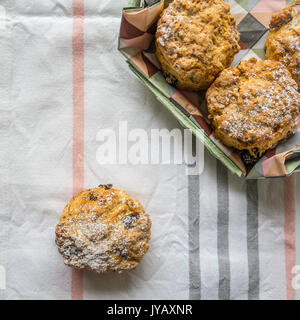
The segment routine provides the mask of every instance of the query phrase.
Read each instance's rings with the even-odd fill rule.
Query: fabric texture
[[[134,165],[130,164],[100,165],[97,161],[97,151],[101,143],[97,137],[100,129],[112,128],[119,140],[119,121],[127,121],[128,129],[141,128],[145,130],[182,128],[177,121],[147,88],[143,86],[129,70],[117,47],[122,7],[126,6],[126,0],[76,0],[30,1],[16,0],[13,5],[8,1],[2,1],[0,9],[0,91],[0,150],[1,198],[0,226],[0,271],[6,271],[6,289],[0,288],[0,299],[292,299],[294,294],[291,282],[291,270],[295,263],[295,220],[296,206],[295,175],[284,179],[244,180],[233,174],[206,150],[204,172],[198,176],[187,176],[185,165]],[[88,272],[73,271],[64,265],[54,242],[56,225],[65,205],[79,190],[107,183],[112,183],[140,200],[153,222],[150,248],[139,267],[131,273],[98,275]]]

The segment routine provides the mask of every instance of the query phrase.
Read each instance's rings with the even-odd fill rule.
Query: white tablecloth
[[[184,165],[100,165],[95,158],[100,142],[95,138],[100,129],[113,128],[118,135],[119,121],[127,121],[129,129],[142,128],[150,132],[151,128],[170,129],[181,127],[177,122],[133,75],[116,48],[122,7],[126,6],[127,0],[85,0],[84,9],[82,0],[29,0],[1,1],[0,3],[0,118],[1,200],[0,223],[0,273],[5,271],[5,288],[0,289],[0,298],[5,299],[68,299],[73,298],[96,299],[279,299],[293,298],[290,269],[295,263],[295,239],[292,233],[295,223],[295,177],[248,182],[232,175],[206,152],[204,173],[199,176],[186,176]],[[151,215],[153,223],[151,246],[141,265],[131,273],[99,275],[86,272],[82,275],[73,272],[64,265],[54,242],[54,230],[66,202],[72,198],[73,190],[92,187],[104,183],[112,183],[140,200]]]

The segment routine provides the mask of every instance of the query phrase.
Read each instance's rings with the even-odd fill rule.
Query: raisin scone
[[[266,59],[276,60],[281,62],[288,68],[294,79],[297,83],[299,89],[300,87],[300,1],[298,0],[291,5],[272,15],[270,26],[270,32],[265,45],[266,55]]]
[[[236,23],[230,12],[230,6],[221,0],[174,0],[163,12],[161,18],[159,19],[156,34],[156,55],[161,65],[162,70],[168,82],[180,89],[193,90],[195,91],[207,88],[220,72],[231,65],[235,54],[239,51],[239,33],[236,27]]]
[[[134,199],[121,190],[111,188],[110,184],[83,191],[75,197],[67,204],[56,228],[56,243],[66,265],[76,268],[90,270],[99,273],[104,273],[109,271],[120,272],[133,269],[140,263],[142,258],[149,248],[151,222],[150,218],[138,200]]]
[[[209,115],[214,130],[214,134],[216,138],[222,141],[224,145],[248,152],[254,158],[258,158],[267,150],[276,146],[278,142],[286,138],[294,132],[297,126],[300,106],[300,95],[297,91],[297,84],[292,78],[286,67],[280,62],[268,60],[258,61],[254,58],[247,61],[241,61],[237,67],[232,67],[223,71],[207,91],[206,96]]]

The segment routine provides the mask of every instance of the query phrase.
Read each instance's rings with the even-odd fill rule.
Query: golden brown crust
[[[83,191],[75,197],[67,204],[56,228],[56,243],[60,252],[63,257],[64,263],[71,267],[90,270],[100,273],[111,271],[118,272],[134,269],[140,262],[142,258],[149,248],[151,221],[149,215],[145,213],[144,209],[138,200],[132,198],[123,191],[103,186]]]
[[[273,147],[280,141],[286,138],[297,128],[300,105],[300,95],[297,91],[297,85],[286,68],[279,62],[268,60],[258,61],[254,58],[247,61],[242,61],[237,67],[224,70],[214,82],[208,90],[206,95],[209,113],[209,117],[212,121],[215,136],[223,142],[226,146],[233,147],[239,150],[247,150],[254,157],[260,156],[267,150]]]
[[[231,65],[235,54],[239,51],[239,36],[234,18],[230,15],[230,7],[221,0],[174,0],[163,13],[158,23],[156,35],[156,54],[168,82],[173,84],[181,89],[195,90],[206,89],[219,73],[225,68]]]
[[[291,5],[273,14],[270,25],[270,32],[265,45],[266,53],[266,58],[282,62],[289,70],[300,89],[300,1],[298,0]]]

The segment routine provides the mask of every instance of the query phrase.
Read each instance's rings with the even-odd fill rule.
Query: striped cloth
[[[284,179],[260,180],[244,181],[228,173],[221,164],[206,154],[205,169],[203,175],[189,178],[189,237],[190,253],[189,258],[190,292],[190,299],[289,299],[293,298],[293,290],[291,281],[292,275],[291,270],[295,263],[295,241],[294,237],[295,219],[295,176]]]
[[[96,137],[99,130],[110,127],[118,132],[119,120],[127,121],[129,129],[138,127],[146,130],[166,128],[170,130],[180,126],[151,94],[133,76],[116,50],[121,11],[128,0],[56,0],[50,1],[16,0],[13,5],[8,1],[1,2],[0,11],[0,88],[1,92],[0,111],[0,173],[1,177],[0,248],[0,272],[6,270],[6,289],[0,288],[0,299],[247,299],[292,299],[294,294],[291,284],[291,270],[295,262],[295,219],[296,203],[295,175],[285,179],[272,179],[261,181],[246,181],[227,172],[223,166],[205,152],[205,170],[200,176],[186,176],[184,165],[99,165],[96,160],[96,152],[100,144]],[[72,271],[63,264],[54,242],[54,228],[66,202],[81,189],[110,182],[140,199],[150,214],[153,222],[151,246],[141,265],[134,272],[119,274],[98,275],[87,272]]]

